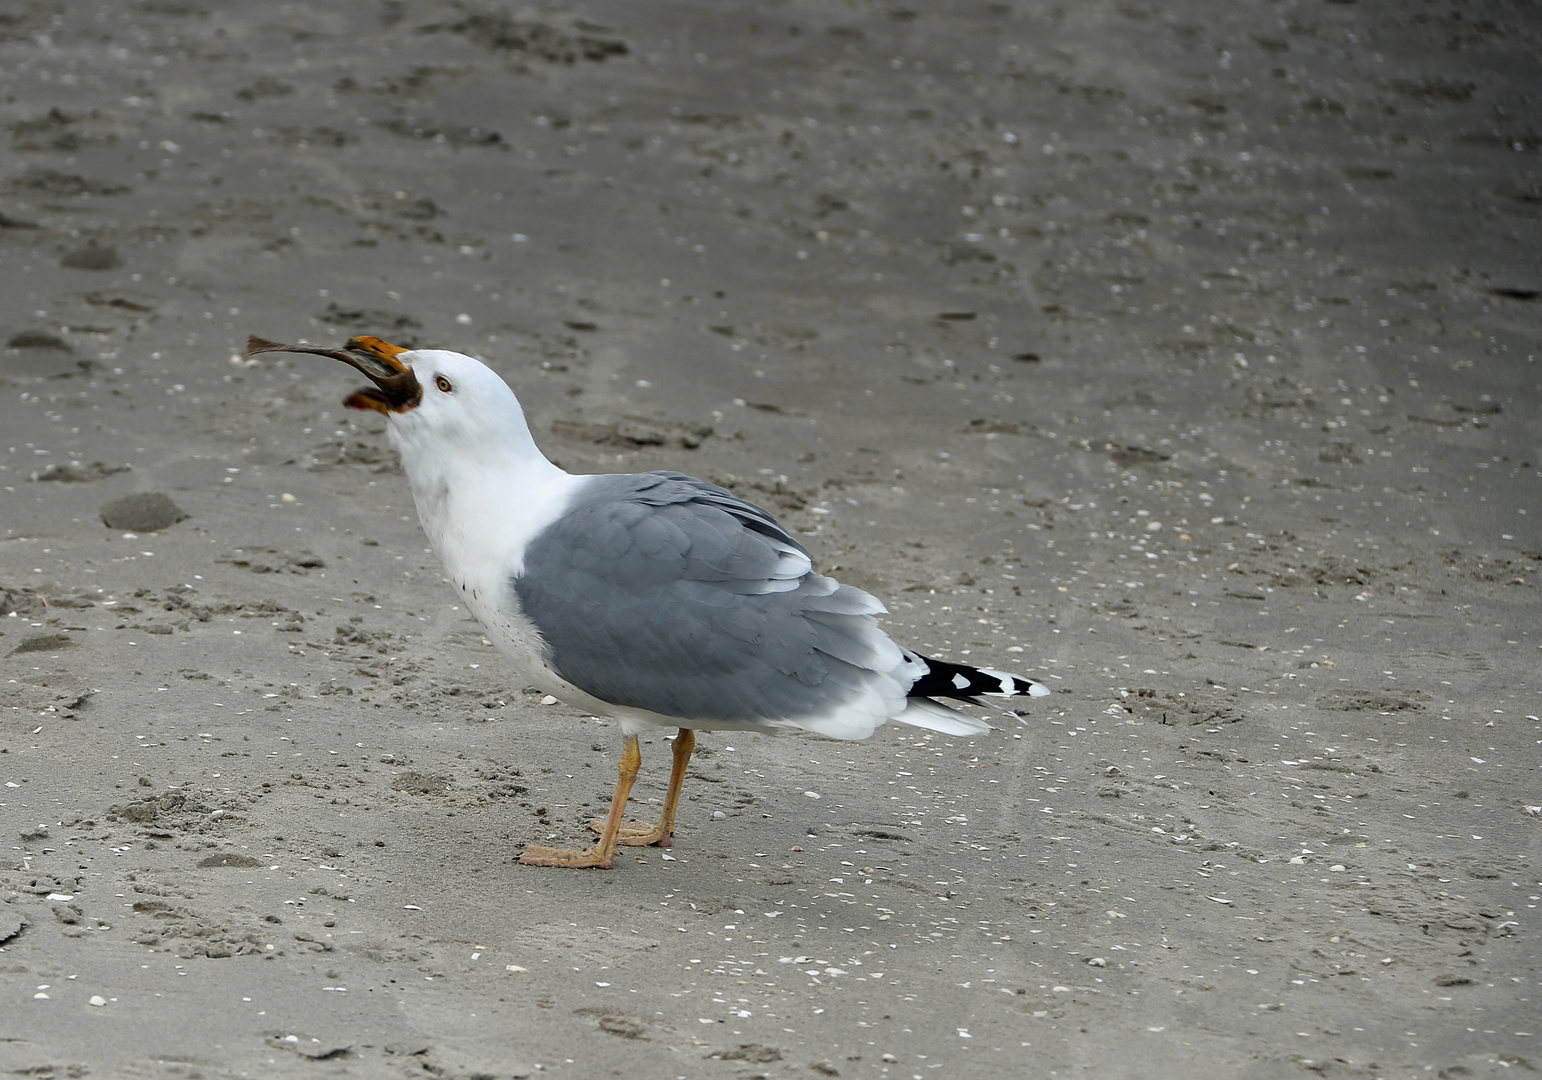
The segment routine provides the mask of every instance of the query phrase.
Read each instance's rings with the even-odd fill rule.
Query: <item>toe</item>
[[[595,850],[580,851],[567,849],[558,849],[532,845],[526,847],[520,857],[519,862],[524,865],[611,869],[612,861],[610,854],[602,856]]]

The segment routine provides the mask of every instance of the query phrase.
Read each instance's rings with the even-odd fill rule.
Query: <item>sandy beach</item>
[[[0,1073],[32,1077],[1038,1078],[1513,1078],[1542,1070],[1542,773],[1541,18],[1524,4],[1354,2],[585,3],[63,4],[23,0],[0,11]],[[1055,688],[974,740],[889,725],[868,742],[703,733],[671,850],[629,849],[609,872],[518,866],[523,843],[578,844],[615,783],[620,728],[521,687],[442,578],[378,415],[343,408],[358,373],[319,357],[244,354],[249,334],[332,345],[356,334],[480,355],[514,387],[547,454],[571,472],[682,470],[767,507],[804,539],[822,571],[883,598],[894,639],[923,653],[1021,673]],[[638,816],[661,800],[670,745],[645,740]]]

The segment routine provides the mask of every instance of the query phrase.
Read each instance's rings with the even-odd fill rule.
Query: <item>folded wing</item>
[[[871,595],[814,573],[808,552],[769,513],[714,485],[671,472],[594,477],[584,484],[567,513],[532,542],[511,588],[545,642],[547,662],[561,677],[597,699],[700,724],[798,726],[843,738],[860,738],[903,709],[917,663],[890,641],[872,617],[886,609]]]

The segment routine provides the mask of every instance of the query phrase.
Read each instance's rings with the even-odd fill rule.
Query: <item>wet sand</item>
[[[0,1068],[29,1076],[979,1076],[1514,1077],[1542,1067],[1537,945],[1542,535],[1539,321],[1539,23],[1523,6],[1377,4],[591,4],[576,10],[408,4],[13,6],[0,22],[0,827]],[[922,651],[1031,674],[1058,691],[975,741],[888,727],[867,743],[704,735],[671,851],[628,852],[609,873],[519,867],[522,842],[577,842],[614,783],[619,731],[518,687],[440,577],[378,418],[340,407],[357,376],[329,360],[241,353],[247,334],[332,343],[356,333],[482,354],[515,386],[548,453],[571,471],[677,469],[730,486],[799,530],[824,569],[887,600],[894,637]],[[639,817],[661,794],[669,746],[646,744]]]

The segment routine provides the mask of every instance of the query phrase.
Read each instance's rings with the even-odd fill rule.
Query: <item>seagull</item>
[[[863,740],[889,720],[954,736],[983,735],[991,726],[943,702],[1047,696],[1047,686],[1015,675],[922,656],[891,641],[874,618],[887,610],[873,595],[816,573],[808,549],[770,513],[721,487],[673,471],[579,475],[566,472],[540,453],[516,395],[498,374],[474,357],[447,350],[402,348],[369,335],[352,338],[340,349],[278,343],[252,336],[247,355],[279,350],[343,360],[371,380],[343,404],[382,413],[408,479],[422,526],[455,589],[526,684],[586,711],[618,719],[624,740],[614,797],[592,849],[525,846],[520,861],[528,865],[609,868],[621,845],[672,845],[678,802],[698,730],[803,730],[839,740]],[[677,728],[663,812],[655,823],[622,822],[641,762],[639,733]]]

